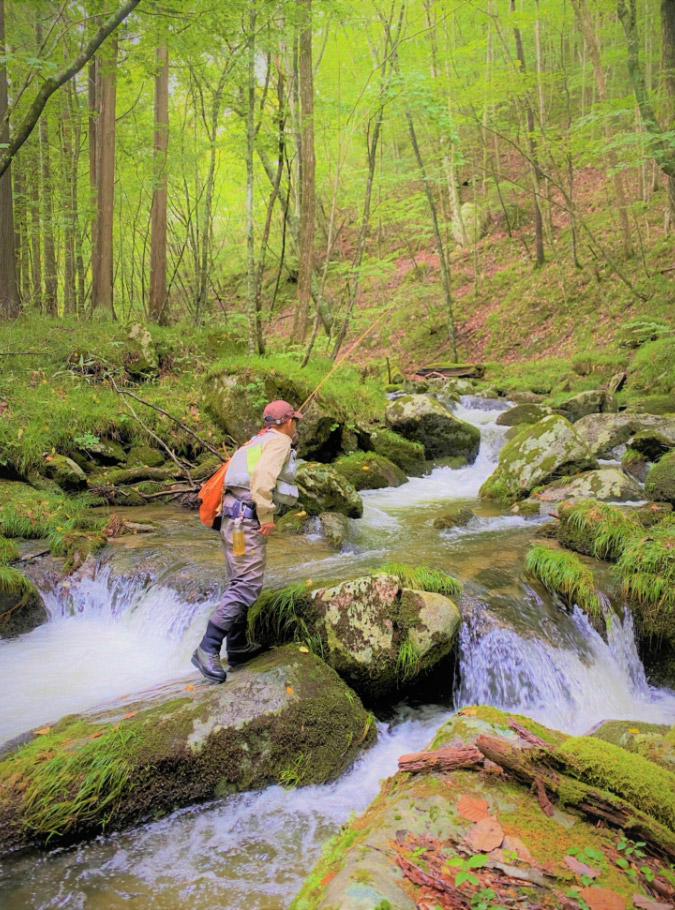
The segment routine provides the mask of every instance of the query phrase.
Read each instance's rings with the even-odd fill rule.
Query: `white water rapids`
[[[635,648],[631,623],[614,621],[606,644],[581,613],[568,614],[530,588],[521,576],[522,557],[530,545],[533,523],[478,502],[478,488],[494,469],[505,431],[494,423],[503,404],[464,398],[454,413],[481,429],[481,449],[475,465],[457,470],[441,467],[398,488],[365,493],[365,517],[352,525],[348,548],[337,555],[318,537],[272,539],[267,583],[274,585],[307,578],[346,576],[389,559],[440,566],[459,576],[465,585],[466,617],[461,631],[456,704],[491,704],[535,717],[550,726],[579,734],[605,718],[675,722],[675,694],[649,687]],[[394,723],[378,725],[379,741],[348,773],[331,785],[288,791],[275,787],[176,812],[166,819],[52,854],[0,862],[0,905],[4,908],[81,908],[107,910],[129,905],[164,910],[228,907],[232,910],[283,910],[313,865],[324,841],[354,812],[361,812],[376,795],[380,780],[395,771],[398,755],[421,748],[453,710],[449,703],[421,708],[401,708]],[[51,621],[18,640],[0,642],[0,741],[68,714],[178,676],[195,676],[188,660],[222,586],[221,559],[215,537],[197,527],[194,515],[164,510],[170,516],[159,535],[118,545],[95,572],[81,571],[47,597]],[[470,505],[477,515],[467,527],[439,533],[431,527],[433,518],[457,503]]]

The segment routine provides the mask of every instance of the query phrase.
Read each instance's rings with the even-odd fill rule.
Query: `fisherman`
[[[210,618],[203,638],[192,657],[192,662],[209,681],[224,683],[227,675],[221,663],[220,653],[223,640],[227,637],[227,659],[231,669],[244,664],[260,652],[263,646],[247,640],[247,613],[262,591],[266,557],[267,539],[274,530],[274,516],[280,505],[292,505],[297,501],[298,491],[295,485],[295,452],[292,444],[296,436],[297,422],[303,416],[284,400],[274,400],[263,410],[263,429],[236,451],[228,465],[223,489],[221,533],[227,572],[227,586],[222,600]],[[235,531],[243,530],[245,552],[237,556],[237,543]]]

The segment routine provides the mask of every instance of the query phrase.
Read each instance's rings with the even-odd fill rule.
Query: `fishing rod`
[[[382,312],[360,336],[355,341],[352,345],[334,364],[327,374],[321,380],[303,403],[298,410],[302,412],[303,410],[314,397],[320,388],[339,366],[343,363],[345,359],[351,355],[382,318],[394,308],[395,304]]]

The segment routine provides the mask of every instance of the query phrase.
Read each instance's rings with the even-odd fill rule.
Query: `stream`
[[[396,771],[398,755],[421,748],[456,707],[479,702],[526,714],[550,726],[580,735],[605,718],[675,723],[675,693],[650,687],[636,650],[630,617],[613,622],[607,644],[579,611],[565,613],[551,598],[527,584],[521,567],[539,519],[524,519],[478,499],[479,486],[494,470],[506,430],[494,423],[506,404],[466,396],[452,411],[481,430],[481,450],[474,465],[456,471],[443,466],[398,488],[366,492],[364,518],[350,523],[350,539],[338,554],[318,534],[270,538],[266,582],[271,587],[302,580],[346,578],[389,561],[437,566],[455,574],[464,585],[457,677],[452,698],[439,695],[437,704],[399,706],[387,721],[378,723],[379,742],[335,783],[289,791],[277,786],[181,810],[162,820],[51,853],[0,861],[0,906],[5,910],[56,908],[99,910],[133,907],[169,910],[226,907],[230,910],[284,910],[315,863],[322,845],[352,813],[361,813],[377,794],[380,780]],[[196,514],[168,506],[125,510],[134,520],[153,519],[161,523],[159,533],[114,539],[94,568],[87,565],[54,588],[44,590],[51,621],[19,639],[0,641],[0,684],[4,709],[0,714],[0,742],[71,713],[175,678],[195,679],[189,658],[223,587],[223,560],[216,534],[200,526]],[[456,505],[469,505],[476,515],[467,527],[440,532],[431,527],[434,519]]]

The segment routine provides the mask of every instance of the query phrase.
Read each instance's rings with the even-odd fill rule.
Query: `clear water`
[[[457,704],[484,703],[531,715],[551,726],[579,734],[606,717],[675,721],[675,694],[649,688],[635,648],[631,623],[615,621],[606,644],[581,614],[568,615],[542,593],[533,591],[522,576],[522,560],[532,541],[533,523],[478,501],[478,488],[493,470],[506,432],[494,423],[503,404],[464,398],[454,413],[481,428],[481,450],[475,465],[458,471],[441,467],[398,488],[365,493],[365,517],[351,524],[348,548],[337,555],[318,535],[270,539],[268,584],[345,576],[388,560],[436,565],[456,574],[465,585]],[[402,707],[390,726],[379,725],[379,743],[336,783],[289,792],[275,787],[176,812],[166,819],[69,849],[0,863],[0,906],[9,908],[111,908],[134,906],[167,910],[226,906],[232,910],[283,910],[316,860],[322,844],[354,812],[361,812],[377,793],[380,780],[395,771],[399,754],[421,748],[451,712],[441,705],[415,709]],[[161,533],[117,540],[96,570],[85,568],[46,596],[52,621],[18,640],[0,643],[0,684],[4,695],[0,712],[0,741],[64,715],[172,678],[195,675],[188,659],[222,588],[222,557],[216,535],[200,527],[194,514],[159,507],[142,513],[161,521]],[[440,532],[432,528],[433,519],[458,503],[469,505],[476,515],[467,527]]]

